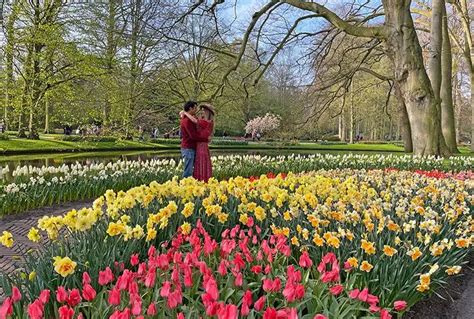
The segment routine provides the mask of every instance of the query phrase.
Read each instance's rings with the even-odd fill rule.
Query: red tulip
[[[13,314],[13,301],[11,297],[7,297],[2,304],[0,308],[0,317],[1,319],[6,318],[11,315]]]
[[[260,311],[262,310],[264,306],[266,301],[266,297],[264,296],[261,297],[255,302],[254,307],[256,311]]]
[[[67,303],[72,307],[74,307],[81,302],[81,296],[79,291],[77,288],[70,290],[69,295],[67,301]]]
[[[21,300],[22,298],[22,296],[20,290],[15,286],[13,286],[12,289],[12,298],[11,298],[13,302],[14,303],[15,303]]]
[[[88,273],[86,272],[84,272],[82,278],[83,278],[82,281],[83,285],[89,284],[91,283],[91,279]]]
[[[168,302],[167,303],[169,308],[173,309],[177,307],[178,305],[182,303],[182,293],[180,289],[177,289],[171,293],[170,294],[168,298]]]
[[[304,251],[300,257],[299,261],[299,265],[303,268],[309,268],[311,267],[313,263],[307,251]]]
[[[383,319],[391,319],[392,317],[389,312],[385,309],[382,309],[380,312],[380,318]]]
[[[179,314],[178,312],[177,319],[185,319],[185,318],[184,314],[180,312]]]
[[[108,302],[111,305],[120,305],[121,301],[120,290],[116,289],[118,288],[113,288],[113,289],[109,291]]]
[[[141,297],[137,294],[131,296],[131,313],[136,316],[140,315],[142,311],[142,302]]]
[[[330,287],[330,292],[331,294],[336,296],[340,294],[341,294],[344,289],[342,285],[338,284],[339,285],[336,285],[331,288]]]
[[[50,295],[50,290],[46,289],[44,290],[42,290],[40,294],[39,299],[43,305],[47,303],[49,301]]]
[[[263,319],[277,319],[277,312],[275,308],[269,307],[265,310],[265,311],[263,315]]]
[[[243,285],[243,277],[241,272],[238,272],[235,277],[235,278],[234,282],[235,286],[240,287]]]
[[[85,284],[83,287],[83,292],[82,290],[83,298],[87,301],[92,301],[96,296],[96,292],[93,287],[89,284]]]
[[[157,310],[156,306],[154,302],[151,302],[147,309],[147,315],[150,316],[156,315],[157,311]]]
[[[357,297],[360,301],[367,302],[368,296],[369,295],[368,292],[368,288],[364,288],[359,294]]]
[[[360,292],[360,290],[358,289],[354,289],[349,293],[349,297],[353,299],[357,298]]]
[[[74,314],[74,310],[66,305],[64,305],[58,309],[59,317],[61,319],[73,319]]]
[[[42,301],[38,299],[36,299],[32,304],[28,305],[28,314],[30,318],[31,319],[42,319],[43,317],[44,303],[40,302]]]
[[[171,283],[169,281],[165,281],[162,286],[160,293],[161,298],[162,297],[166,297],[166,298],[170,295],[171,287]]]
[[[227,304],[229,305],[223,305],[217,314],[218,318],[219,319],[237,319],[238,317],[238,308],[237,306],[232,304]]]
[[[99,271],[99,277],[98,281],[101,286],[103,286],[113,281],[114,277],[110,267],[108,267],[103,271]]]
[[[318,314],[312,319],[328,319],[325,315],[319,314]]]
[[[394,310],[398,311],[402,311],[406,309],[407,306],[407,302],[403,300],[399,300],[394,302]]]
[[[255,274],[260,274],[262,271],[262,266],[260,265],[255,265],[251,267],[251,271]]]
[[[138,254],[133,254],[131,257],[130,262],[132,266],[135,266],[139,264],[139,258]]]
[[[63,303],[66,302],[68,297],[68,293],[67,292],[63,286],[59,286],[57,289],[56,294],[56,298],[59,303]]]

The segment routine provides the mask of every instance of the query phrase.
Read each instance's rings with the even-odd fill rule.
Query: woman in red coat
[[[188,117],[191,121],[197,125],[197,138],[200,140],[207,140],[207,142],[197,142],[196,148],[193,177],[198,180],[207,182],[212,175],[212,165],[210,156],[209,145],[210,139],[213,133],[213,128],[214,124],[213,120],[215,112],[212,106],[208,104],[204,104],[200,106],[201,110],[199,119],[186,112],[180,112],[180,115]]]

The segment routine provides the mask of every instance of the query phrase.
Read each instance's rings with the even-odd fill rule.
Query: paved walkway
[[[0,274],[9,273],[16,269],[21,268],[23,264],[23,258],[31,248],[38,248],[37,245],[28,240],[27,235],[31,227],[37,226],[37,220],[45,215],[59,215],[71,210],[72,209],[78,209],[92,204],[92,201],[81,201],[37,209],[26,213],[25,213],[6,216],[0,219],[0,234],[5,230],[6,230],[12,233],[14,238],[14,246],[10,249],[0,245]],[[1,299],[2,291],[0,287],[0,301]]]

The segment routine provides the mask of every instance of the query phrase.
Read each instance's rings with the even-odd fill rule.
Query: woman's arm
[[[197,124],[198,120],[197,118],[187,112],[183,111],[179,111],[181,112],[179,114],[182,119],[185,116],[189,118],[193,123]]]

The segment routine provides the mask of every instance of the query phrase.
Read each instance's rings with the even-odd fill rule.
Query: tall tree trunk
[[[349,136],[349,143],[352,144],[354,143],[354,95],[353,86],[354,78],[351,82],[351,86],[350,91],[351,89],[350,96],[350,100],[351,98],[350,105],[350,113],[349,115],[350,119],[349,131],[350,129]]]
[[[455,112],[456,124],[455,126],[456,130],[456,140],[457,144],[461,144],[461,116],[463,107],[463,103],[462,99],[459,94],[459,80],[456,71],[456,75],[454,77],[454,84],[453,103]]]
[[[474,72],[471,72],[471,150],[474,151]]]
[[[442,42],[441,63],[442,79],[440,92],[441,102],[441,114],[442,132],[448,148],[451,153],[459,153],[457,148],[455,123],[452,84],[452,51],[450,39],[446,9],[444,1],[443,0],[442,7],[443,12],[442,19]]]
[[[413,147],[411,129],[407,111],[403,96],[399,86],[396,82],[394,85],[395,92],[395,96],[397,97],[398,108],[399,120],[399,127],[401,131],[401,134],[404,145],[404,151],[408,153],[413,152]]]
[[[136,102],[136,88],[138,73],[138,38],[140,26],[140,18],[142,6],[142,0],[135,0],[132,5],[132,25],[131,44],[130,67],[129,95],[129,103],[127,111],[125,120],[127,124],[127,132],[130,128],[133,123],[134,114],[134,110]]]
[[[414,154],[422,156],[427,155],[448,155],[449,151],[446,146],[441,130],[440,107],[440,101],[436,98],[424,66],[421,47],[416,32],[410,10],[411,1],[405,0],[383,0],[386,18],[385,24],[391,31],[386,41],[387,53],[394,65],[396,83],[398,84],[405,103],[410,124]]]
[[[14,25],[18,15],[18,4],[16,0],[12,4],[12,9],[11,13],[8,18],[6,26],[6,47],[5,45],[6,70],[5,99],[4,112],[5,127],[7,131],[10,126],[10,113],[13,108],[12,99],[13,82],[14,78],[13,67],[14,58],[15,38],[15,30]]]
[[[44,133],[48,134],[49,132],[50,134],[50,104],[49,99],[46,95],[44,100],[45,108],[45,124]]]
[[[106,50],[105,55],[106,71],[107,81],[111,80],[112,75],[114,67],[114,61],[116,53],[116,34],[115,36],[116,28],[117,4],[117,0],[108,0],[108,13],[106,27]],[[110,115],[112,106],[110,93],[109,91],[105,93],[105,98],[103,108],[103,116],[102,120],[104,126],[110,126]]]

